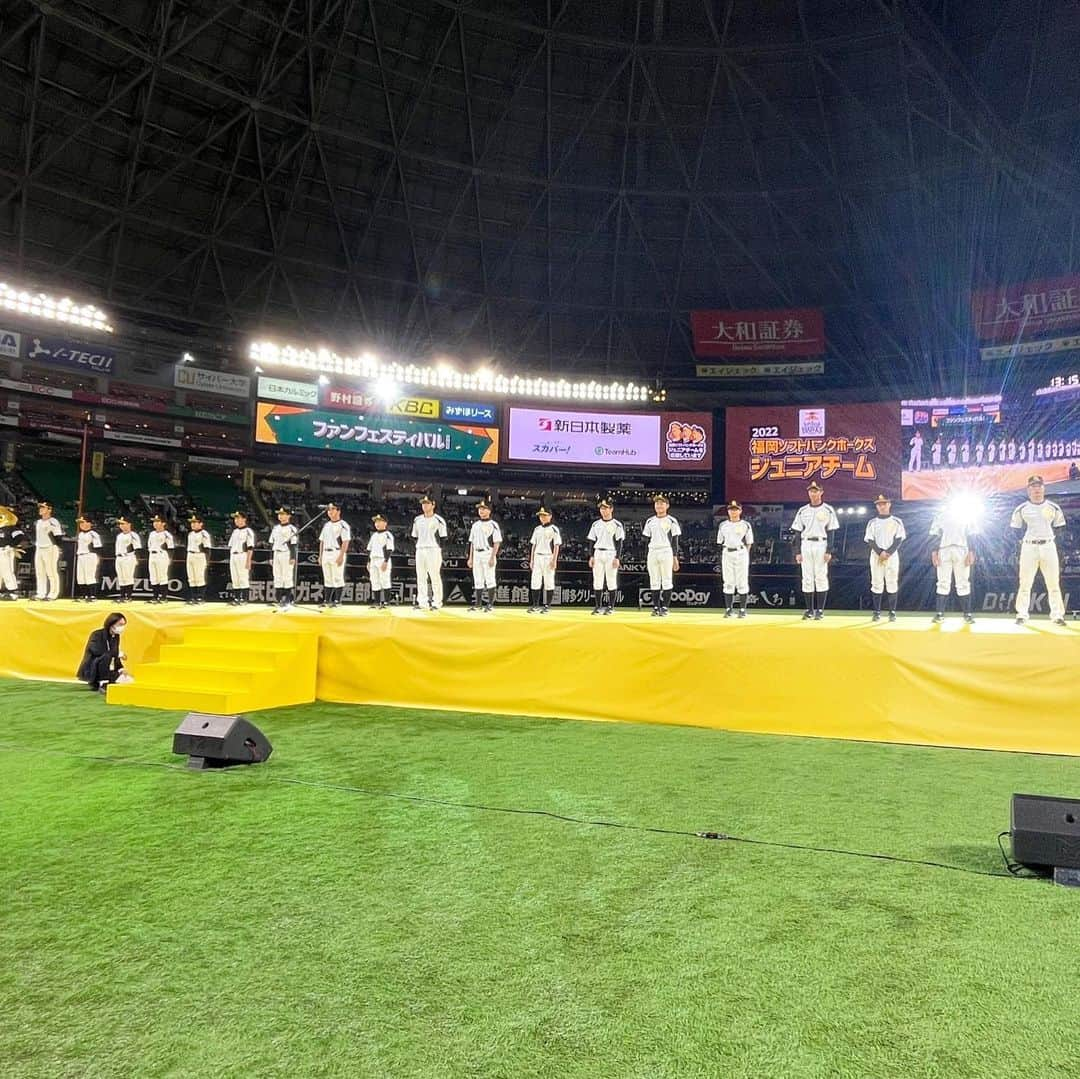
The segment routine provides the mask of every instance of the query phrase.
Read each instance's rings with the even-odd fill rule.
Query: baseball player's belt
[[[1025,539],[1023,542],[1026,544],[1038,545],[1042,545],[1055,542],[1052,540],[1044,539],[1040,540],[1030,539]]]
[[[826,542],[826,537],[805,537],[802,542]]]
[[[730,553],[737,553],[744,548],[739,547],[733,548],[729,548],[725,547],[723,551]]]

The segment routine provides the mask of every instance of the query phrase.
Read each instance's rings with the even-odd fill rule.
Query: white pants
[[[392,564],[388,558],[385,562],[386,569],[382,568],[384,564],[384,560],[368,560],[368,570],[371,588],[376,591],[387,590],[391,588]]]
[[[186,568],[189,587],[205,587],[206,581],[207,557],[205,553],[188,553],[186,560]]]
[[[671,589],[673,586],[672,571],[674,556],[672,550],[649,550],[647,557],[647,565],[650,582],[650,589],[654,590],[661,589]]]
[[[248,563],[249,552],[238,552],[230,555],[230,581],[232,590],[247,590],[250,586],[250,569]]]
[[[59,560],[59,550],[54,544],[46,548],[36,548],[35,555],[36,594],[39,599],[47,597],[54,600],[59,596],[60,584],[58,568]]]
[[[912,447],[909,457],[908,467],[908,471],[921,471],[921,449],[917,447]]]
[[[440,548],[421,548],[416,551],[417,597],[420,607],[426,606],[429,601],[436,607],[441,607],[443,600],[443,586],[441,576],[442,555]]]
[[[134,552],[118,556],[114,559],[117,578],[117,586],[122,587],[133,587],[137,568],[137,557]]]
[[[0,548],[0,584],[6,591],[17,592],[17,579],[15,569],[16,562],[15,557],[15,548],[11,546]]]
[[[1026,618],[1029,613],[1032,586],[1037,572],[1041,570],[1048,595],[1050,617],[1054,620],[1064,618],[1064,605],[1060,585],[1060,572],[1058,551],[1054,542],[1050,541],[1042,544],[1023,542],[1021,548],[1019,570],[1019,586],[1016,598],[1016,611],[1018,616]]]
[[[594,550],[593,559],[593,588],[598,591],[602,589],[615,590],[617,586],[617,578],[618,570],[613,564],[616,556],[614,551],[604,550]]]
[[[76,584],[81,585],[93,585],[97,583],[99,562],[99,556],[92,553],[76,556]]]
[[[733,593],[745,594],[749,592],[749,576],[750,552],[746,547],[735,550],[723,549],[721,562],[723,589],[724,593],[729,594]]]
[[[284,551],[273,551],[272,559],[273,585],[275,589],[292,589],[295,585],[295,564],[290,550]]]
[[[877,553],[871,550],[869,559],[871,584],[871,593],[880,595],[883,591],[893,594],[898,593],[898,586],[900,562],[898,552],[895,552],[883,563]]]
[[[968,552],[966,548],[951,546],[939,549],[939,564],[937,568],[937,580],[936,591],[938,595],[945,596],[949,594],[953,578],[955,578],[955,586],[957,597],[968,596],[971,592],[970,579],[970,567],[965,562]]]
[[[149,553],[148,560],[149,581],[152,586],[168,585],[169,581],[170,557],[166,551],[159,551]]]
[[[552,554],[538,554],[534,554],[531,573],[530,586],[533,590],[542,588],[550,591],[554,589],[555,573],[555,566]]]
[[[827,592],[829,587],[828,576],[828,564],[825,560],[828,544],[824,541],[804,541],[800,544],[802,589],[803,592]]]
[[[496,584],[496,568],[490,550],[474,553],[472,570],[474,587],[480,589],[494,588]]]
[[[329,588],[343,588],[345,583],[345,572],[344,559],[338,564],[339,552],[330,552],[323,555],[321,563],[324,587]]]

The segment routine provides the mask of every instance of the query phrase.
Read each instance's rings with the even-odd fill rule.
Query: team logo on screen
[[[668,461],[703,461],[708,449],[707,435],[703,427],[697,424],[683,423],[676,421],[670,421],[665,436],[665,454]]]
[[[814,437],[823,437],[825,433],[825,408],[812,408],[810,409],[800,409],[798,413],[799,423],[799,438]]]

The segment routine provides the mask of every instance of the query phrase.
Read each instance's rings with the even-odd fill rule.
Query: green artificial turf
[[[1002,870],[994,836],[1006,826],[1013,790],[1080,795],[1080,760],[732,734],[697,729],[549,721],[327,705],[285,709],[254,716],[276,746],[268,765],[222,773],[190,774],[168,752],[179,715],[110,707],[79,687],[7,682],[0,684],[0,1074],[23,1076],[375,1076],[395,1077],[1074,1076],[1078,1073],[1080,893],[1047,884],[895,862],[563,822],[544,816],[498,813],[344,789],[536,810],[664,829],[725,832],[758,839],[890,854],[992,873]]]

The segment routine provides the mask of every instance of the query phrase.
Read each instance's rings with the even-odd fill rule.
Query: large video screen
[[[808,483],[817,480],[824,488],[827,501],[872,500],[880,491],[895,496],[900,480],[900,435],[895,421],[897,402],[880,403],[734,407],[725,410],[725,497],[751,502],[804,502]]]
[[[902,401],[899,409],[903,444],[902,498],[907,499],[938,498],[956,489],[977,490],[986,494],[1023,491],[1030,474],[1041,474],[1050,491],[1080,490],[1080,402],[1067,386],[1047,388],[1031,394],[995,395]]]
[[[354,410],[296,406],[259,400],[256,407],[255,438],[257,443],[302,449],[477,464],[496,465],[499,457],[499,429],[495,427],[414,419],[409,417]]]
[[[546,467],[555,466],[591,467],[602,470],[659,470],[711,472],[713,431],[711,413],[688,412],[640,413],[587,412],[574,410],[509,407],[508,411],[505,461]]]

